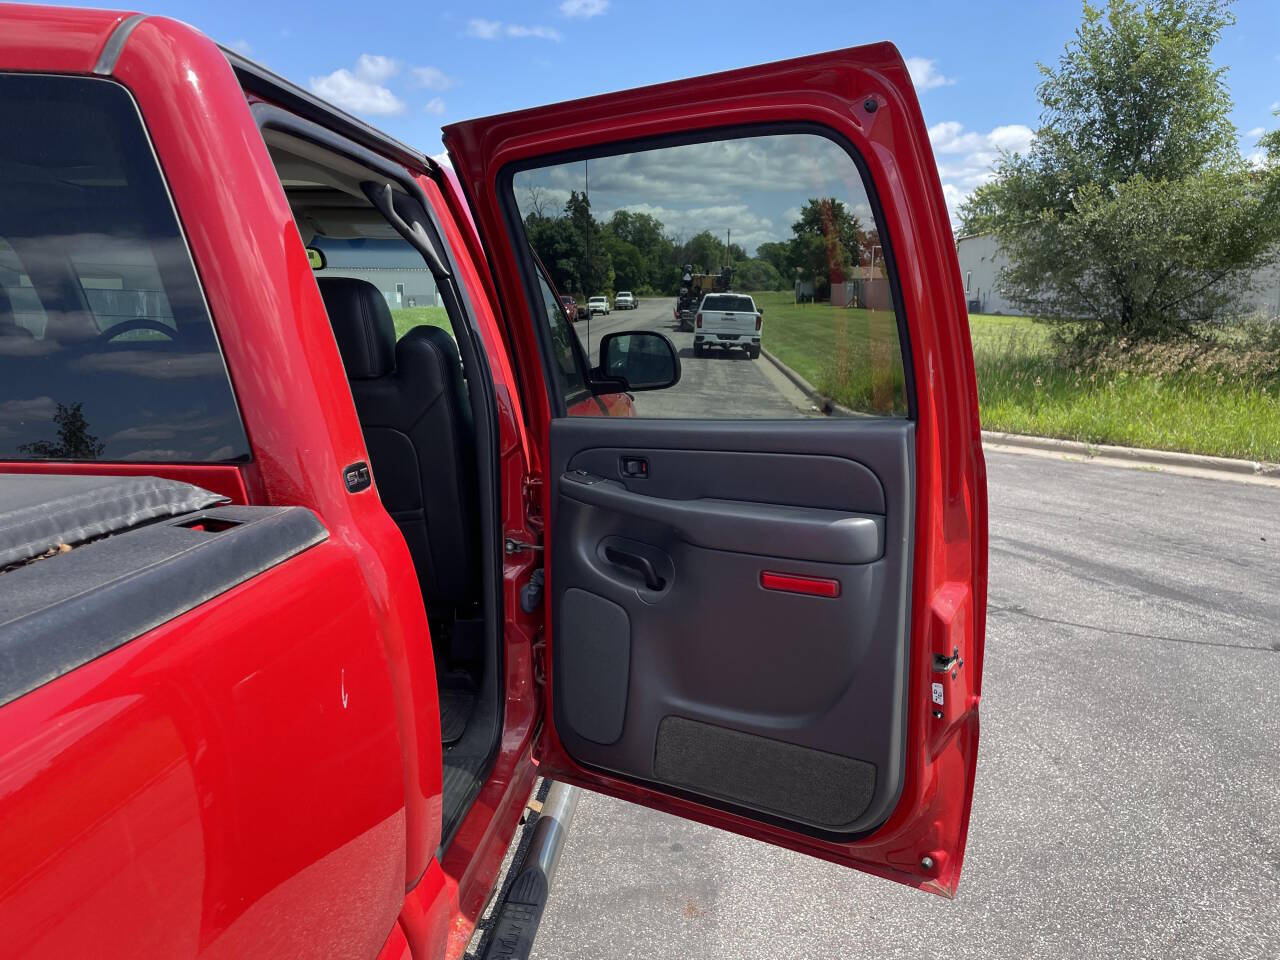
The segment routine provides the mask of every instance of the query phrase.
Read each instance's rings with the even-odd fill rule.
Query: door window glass
[[[682,378],[675,386],[634,396],[637,417],[784,418],[819,416],[833,404],[861,414],[906,417],[908,401],[892,271],[885,258],[881,228],[859,167],[841,144],[815,133],[786,133],[663,147],[517,171],[512,180],[513,198],[526,237],[557,289],[581,298],[604,297],[613,304],[617,291],[633,291],[637,309],[587,316],[570,327],[548,297],[542,313],[556,344],[571,329],[591,365],[597,363],[601,336],[616,331],[651,330],[670,336],[682,361]]]

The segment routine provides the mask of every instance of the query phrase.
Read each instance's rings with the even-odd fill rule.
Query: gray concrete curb
[[[1004,433],[984,430],[982,434],[983,443],[1091,458],[1102,458],[1155,466],[1218,472],[1233,475],[1280,479],[1280,464],[1177,452],[1089,443],[1048,437]],[[761,354],[813,401],[816,407],[829,416],[861,416],[857,412],[837,404],[819,391],[806,379],[765,348]]]
[[[1280,479],[1280,464],[1268,462],[1244,460],[1178,452],[1089,443],[1055,438],[1004,433],[983,430],[982,435],[984,443],[1082,456],[1086,458],[1101,458],[1127,461],[1156,466],[1187,468],[1241,475]]]
[[[760,354],[768,360],[789,380],[808,397],[819,410],[828,416],[847,417],[862,417],[867,415],[839,404],[823,394],[806,379],[763,346]]]

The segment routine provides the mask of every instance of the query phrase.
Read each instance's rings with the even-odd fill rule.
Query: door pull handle
[[[655,591],[661,591],[667,583],[658,573],[653,563],[647,558],[638,554],[622,550],[616,547],[608,546],[604,551],[606,560],[614,564],[638,572],[643,578],[648,589]]]

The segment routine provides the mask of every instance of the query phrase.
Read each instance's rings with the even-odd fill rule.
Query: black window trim
[[[826,125],[809,121],[775,121],[762,123],[702,127],[670,134],[615,140],[592,146],[542,154],[507,164],[497,173],[495,184],[508,241],[512,244],[533,317],[536,322],[541,298],[531,271],[533,253],[520,217],[513,184],[518,173],[550,166],[693,144],[792,134],[817,135],[834,143],[845,152],[858,170],[876,226],[888,274],[902,360],[907,411],[905,419],[914,422],[919,418],[912,346],[893,240],[887,225],[877,184],[860,152],[846,136]],[[553,420],[567,416],[565,401],[549,388],[553,385],[548,323],[534,323],[535,337],[540,347]],[[782,422],[784,418],[762,418]]]

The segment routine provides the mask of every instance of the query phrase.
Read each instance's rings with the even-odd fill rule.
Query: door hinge
[[[526,516],[532,520],[540,523],[542,512],[542,479],[540,475],[530,474],[524,478],[523,488],[525,512]]]
[[[532,664],[534,679],[537,686],[546,687],[546,668],[545,657],[546,645],[541,633],[538,638],[534,640],[531,650]]]

